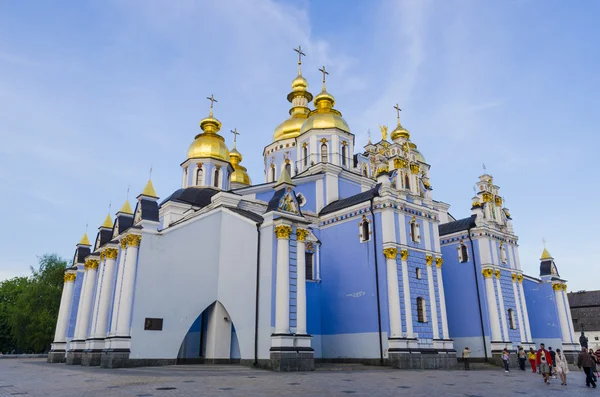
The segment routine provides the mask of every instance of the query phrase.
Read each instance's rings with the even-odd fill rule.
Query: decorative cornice
[[[84,269],[86,270],[91,269],[95,270],[98,268],[99,262],[98,260],[94,259],[89,259],[85,261],[84,265]]]
[[[64,276],[64,282],[74,282],[76,279],[76,273],[65,273]]]
[[[105,252],[103,251],[99,253],[100,260],[101,262],[105,260],[106,256]]]
[[[121,239],[121,247],[125,248],[128,247],[139,247],[139,246],[141,242],[141,235],[133,234],[128,234]]]
[[[292,230],[291,226],[285,225],[279,225],[274,228],[274,231],[278,239],[285,238],[285,239],[289,239],[292,232]]]
[[[118,254],[118,250],[114,248],[108,248],[104,250],[103,253],[107,259],[116,259]]]
[[[435,259],[436,263],[436,267],[438,268],[441,268],[443,264],[443,258],[439,257]]]
[[[308,230],[299,228],[297,228],[296,231],[297,241],[305,241],[309,233]]]
[[[409,255],[409,251],[406,249],[402,249],[400,253],[401,257],[402,260],[405,261],[408,259]]]
[[[487,268],[482,270],[482,275],[483,273],[484,278],[491,278],[493,275],[494,271],[491,269]]]
[[[427,255],[425,256],[426,264],[427,266],[431,266],[433,263],[433,256],[431,255]]]
[[[387,248],[383,249],[383,252],[387,260],[388,259],[394,259],[397,257],[398,253],[398,249],[396,248],[390,247],[392,248]]]
[[[496,270],[495,272],[495,276],[498,280],[499,278],[500,280],[501,272],[500,270]]]

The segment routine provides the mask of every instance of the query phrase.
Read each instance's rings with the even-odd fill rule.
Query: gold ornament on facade
[[[131,234],[127,234],[121,241],[121,246],[125,248],[126,247],[137,247],[140,245],[141,241],[141,236],[139,235]]]
[[[388,131],[388,127],[384,125],[379,125],[379,127],[381,131],[382,136],[382,140],[385,141],[387,139]]]
[[[565,291],[567,291],[567,285],[566,284],[562,284],[564,292]]]
[[[411,164],[410,165],[410,169],[412,174],[418,174],[420,170],[419,164],[413,163]]]
[[[274,231],[278,239],[284,238],[289,239],[289,238],[291,234],[292,230],[291,226],[285,225],[279,225],[275,227]]]
[[[64,276],[64,282],[74,282],[76,279],[76,273],[65,273]]]
[[[498,280],[500,278],[501,274],[500,270],[496,270],[495,272],[495,276]]]
[[[297,240],[298,241],[305,241],[309,233],[308,230],[304,229],[297,228],[296,232]]]
[[[397,169],[402,169],[407,168],[408,164],[407,160],[402,158],[397,158],[395,159],[394,160],[394,168]]]
[[[426,264],[427,266],[431,266],[433,263],[433,256],[431,255],[426,255],[425,260],[426,258]]]
[[[523,275],[519,274],[517,277],[518,282],[521,283],[523,282]]]
[[[441,268],[443,264],[443,258],[439,257],[440,258],[436,258],[436,266],[437,268]]]
[[[514,274],[514,272],[511,276],[512,282],[516,282],[517,280],[517,274]]]
[[[407,260],[409,255],[409,251],[405,249],[402,249],[401,252],[401,259],[405,261]]]
[[[102,253],[104,253],[106,258],[109,259],[116,259],[118,254],[118,250],[113,248],[108,248]]]
[[[491,193],[485,192],[482,194],[483,200],[484,202],[489,203],[487,202],[492,202],[493,197]]]
[[[99,254],[100,260],[100,261],[104,261],[106,259],[106,255],[104,251],[103,251]]]
[[[563,284],[557,283],[552,285],[554,286],[553,287],[554,291],[562,291],[563,289]]]
[[[385,254],[386,259],[395,259],[397,256],[398,252],[397,248],[390,247],[392,248],[386,248],[383,250],[384,256]]]
[[[495,198],[495,202],[496,206],[497,206],[501,207],[503,203],[502,198],[500,196],[496,196]]]
[[[387,165],[383,165],[379,167],[378,166],[377,173],[378,174],[384,172],[388,172],[388,167]]]
[[[326,143],[329,141],[325,138],[321,138],[320,142],[322,143]]]
[[[84,268],[85,270],[92,269],[97,269],[99,264],[99,261],[94,259],[87,259],[84,264]]]
[[[490,278],[492,277],[494,272],[493,271],[492,269],[484,269],[483,268],[482,273],[485,279],[486,278]]]

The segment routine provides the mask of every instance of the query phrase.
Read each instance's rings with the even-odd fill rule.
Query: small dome
[[[307,81],[302,75],[298,75],[292,82],[292,90],[295,91],[307,90],[308,86],[308,82]]]
[[[250,185],[251,181],[247,173],[247,169],[240,164],[243,158],[240,152],[234,147],[230,152],[230,157],[232,166],[234,170],[230,176],[230,182],[239,184]]]
[[[196,136],[195,139],[189,147],[187,155],[188,159],[193,158],[197,158],[208,157],[229,162],[230,160],[229,151],[224,141],[224,138],[217,134],[222,124],[216,119],[212,117],[208,117],[201,121],[200,126],[204,132]]]
[[[426,163],[425,159],[421,152],[415,149],[413,149],[413,153],[415,153],[416,159],[421,162],[424,163]]]
[[[289,138],[294,138],[300,135],[300,131],[303,124],[306,120],[306,116],[309,114],[310,110],[306,107],[305,116],[301,116],[295,115],[289,118],[276,127],[274,134],[274,140],[277,140]]]
[[[333,113],[315,113],[305,120],[300,131],[300,135],[312,129],[327,129],[336,128],[346,132],[350,132],[350,128],[344,119],[340,115]]]
[[[390,137],[393,141],[398,138],[410,139],[410,132],[400,125],[398,125],[394,131],[393,130]]]

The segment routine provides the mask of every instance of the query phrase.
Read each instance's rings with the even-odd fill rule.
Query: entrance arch
[[[215,301],[204,310],[196,319],[190,327],[181,344],[177,356],[177,364],[227,364],[240,362],[240,348],[234,324],[228,312],[223,305],[219,301]]]

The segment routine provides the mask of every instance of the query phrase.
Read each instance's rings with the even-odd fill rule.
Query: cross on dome
[[[397,120],[399,126],[400,124],[400,113],[402,110],[399,106],[397,102],[396,105],[395,104],[394,109],[396,109],[397,115]]]
[[[301,68],[302,60],[302,56],[306,56],[306,55],[302,50],[300,45],[299,44],[298,48],[294,48],[293,50],[298,53],[298,75],[301,75]]]
[[[234,136],[234,148],[236,148],[236,141],[237,135],[240,135],[239,131],[238,133],[236,128],[234,128],[234,129],[230,131]]]
[[[218,102],[214,97],[214,96],[212,93],[211,96],[205,98],[207,99],[211,102],[210,106],[209,117],[212,117],[213,115],[213,108],[214,102]]]
[[[329,75],[329,72],[326,71],[326,67],[324,65],[322,68],[318,69],[322,74],[323,75],[322,80],[322,87],[323,91],[325,91],[326,77],[326,75]]]

